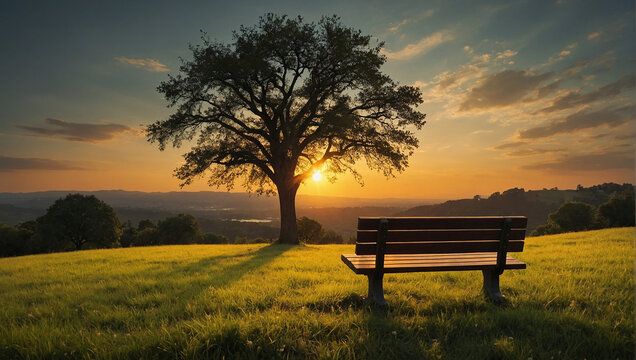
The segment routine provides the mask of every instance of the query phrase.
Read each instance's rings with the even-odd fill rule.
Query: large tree
[[[183,61],[178,74],[161,83],[158,89],[176,111],[166,120],[158,121],[145,128],[149,141],[156,142],[162,151],[168,143],[177,148],[185,142],[193,148],[184,155],[185,163],[174,171],[182,187],[207,172],[210,186],[225,186],[229,189],[240,180],[248,191],[278,193],[281,213],[280,243],[298,243],[295,206],[295,197],[300,184],[318,170],[326,173],[329,180],[335,181],[335,174],[348,171],[361,181],[353,165],[363,159],[369,167],[391,177],[394,171],[402,171],[418,142],[412,131],[424,125],[425,115],[414,108],[422,102],[420,90],[411,86],[401,86],[379,70],[387,59],[381,53],[382,43],[371,44],[372,38],[342,24],[337,16],[323,17],[318,23],[305,23],[302,19],[267,14],[253,27],[242,26],[234,34],[232,44],[225,44],[210,40],[204,35],[202,45],[190,47],[194,58]]]

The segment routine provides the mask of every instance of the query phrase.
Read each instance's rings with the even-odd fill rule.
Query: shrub
[[[196,219],[192,215],[186,214],[180,214],[174,217],[170,217],[158,222],[157,229],[160,244],[191,244],[199,242],[202,235]]]
[[[556,212],[550,214],[548,218],[548,226],[550,223],[558,225],[562,232],[569,232],[582,231],[594,228],[595,222],[595,208],[589,204],[581,202],[564,202]]]
[[[206,233],[202,236],[201,240],[201,244],[225,244],[229,243],[229,239],[225,236],[212,233]]]
[[[620,196],[615,194],[605,203],[599,206],[596,216],[598,224],[602,227],[616,227],[635,226],[635,201],[633,187],[623,192]]]
[[[537,236],[554,234],[558,234],[563,232],[563,230],[557,224],[550,222],[546,224],[538,226],[535,230],[531,232],[530,236]]]
[[[146,228],[142,230],[137,232],[131,243],[131,246],[148,246],[159,245],[158,231],[154,228]]]
[[[300,242],[307,243],[320,243],[323,231],[322,225],[317,221],[313,219],[306,217],[302,217],[297,219],[298,233],[298,237]]]

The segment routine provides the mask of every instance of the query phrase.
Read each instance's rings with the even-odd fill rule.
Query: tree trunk
[[[298,187],[297,185],[291,185],[287,186],[278,186],[278,192],[280,207],[280,213],[281,225],[280,230],[279,243],[284,244],[299,244],[299,243],[296,219],[295,198]]]

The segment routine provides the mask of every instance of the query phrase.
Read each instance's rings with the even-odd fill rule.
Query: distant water
[[[270,223],[273,221],[270,219],[232,219],[230,220],[236,222],[249,223]]]

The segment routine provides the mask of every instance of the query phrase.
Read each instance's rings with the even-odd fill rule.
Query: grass
[[[355,275],[338,259],[341,253],[353,251],[352,245],[301,246],[259,245],[192,245],[85,251],[0,259],[0,358],[322,358],[391,359],[395,358],[508,359],[634,359],[634,228],[626,228],[528,238],[524,252],[515,255],[528,264],[528,269],[506,271],[501,280],[502,291],[510,300],[505,307],[488,304],[480,293],[482,275],[478,272],[391,274],[385,276],[385,294],[390,307],[386,313],[365,307],[366,277]]]

